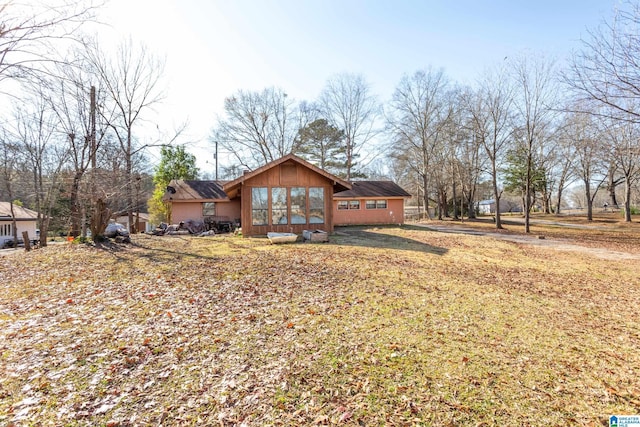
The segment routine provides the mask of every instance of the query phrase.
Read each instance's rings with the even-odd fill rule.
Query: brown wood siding
[[[269,231],[280,232],[292,232],[300,235],[303,230],[320,229],[329,232],[333,232],[333,183],[323,176],[293,161],[289,161],[277,166],[247,180],[243,183],[241,192],[242,204],[242,230],[244,236],[251,236],[266,235]],[[308,224],[265,225],[253,226],[252,221],[252,201],[251,192],[253,187],[268,187],[269,207],[268,221],[271,222],[271,187],[283,187],[289,189],[296,187],[306,187],[306,201],[307,205],[306,220],[310,220],[308,208],[309,201],[308,188],[313,187],[320,187],[324,189],[324,224]],[[291,200],[288,196],[287,205],[289,216],[291,216]]]

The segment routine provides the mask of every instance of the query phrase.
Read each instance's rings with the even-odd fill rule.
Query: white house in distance
[[[16,223],[18,239],[22,239],[22,232],[27,231],[30,240],[37,238],[37,212],[14,204],[13,209]],[[13,219],[11,213],[11,207],[9,202],[0,202],[0,248],[4,247],[5,242],[13,240]]]

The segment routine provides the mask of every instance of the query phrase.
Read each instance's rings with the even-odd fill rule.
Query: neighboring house
[[[477,211],[479,214],[484,215],[494,214],[496,205],[494,199],[486,199],[488,200],[483,200],[478,202]]]
[[[135,229],[141,232],[149,232],[154,230],[149,221],[149,214],[140,212],[133,212],[133,218],[134,222],[137,221],[137,225]],[[127,230],[130,230],[129,224],[129,220],[128,215],[120,215],[115,217],[115,221],[120,224],[126,227]]]
[[[332,233],[335,225],[362,224],[403,224],[403,203],[409,194],[393,183],[386,181],[361,181],[350,183],[323,170],[294,155],[290,154],[252,171],[248,171],[233,181],[199,181],[173,180],[168,186],[163,199],[171,204],[171,223],[191,220],[203,220],[211,224],[228,221],[240,224],[244,236],[264,235],[271,231],[300,233],[304,230],[320,229]],[[339,209],[339,201],[353,201],[360,200],[362,209]]]
[[[508,198],[500,198],[500,213],[507,213],[522,212],[522,207],[518,203],[513,201]],[[495,214],[496,208],[496,204],[494,199],[489,199],[487,200],[483,200],[478,202],[477,208],[477,212],[482,215],[491,215]]]
[[[239,223],[241,216],[241,206],[240,199],[231,200],[223,190],[224,181],[190,180],[172,180],[167,187],[163,200],[171,205],[169,222],[176,224],[182,222],[190,220],[203,220],[209,224],[221,222],[228,222]]]
[[[369,224],[404,224],[404,208],[405,200],[412,196],[392,181],[353,181],[351,189],[334,194],[334,220],[336,225]]]
[[[37,212],[14,204],[13,208],[15,216],[18,240],[22,240],[22,232],[27,231],[30,239],[31,240],[38,238],[39,232],[37,229]],[[0,248],[4,247],[7,242],[13,240],[13,219],[11,215],[11,207],[9,202],[0,202]]]

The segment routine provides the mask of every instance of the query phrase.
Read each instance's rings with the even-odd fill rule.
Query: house
[[[522,208],[518,201],[512,199],[508,197],[505,197],[500,200],[500,213],[509,213],[522,212]],[[495,214],[496,208],[496,204],[494,199],[488,199],[477,202],[477,212],[481,215],[491,215]]]
[[[248,171],[233,181],[215,181],[173,180],[168,186],[163,199],[171,205],[171,222],[176,223],[189,220],[202,220],[212,226],[229,223],[241,224],[244,236],[266,235],[270,231],[300,233],[304,230],[320,229],[332,233],[335,225],[403,223],[404,200],[411,196],[394,183],[387,181],[359,181],[351,183],[333,175],[290,153],[253,171]]]
[[[137,222],[135,229],[141,232],[150,232],[153,228],[149,220],[149,214],[141,212],[133,212],[133,218],[134,222]],[[113,219],[118,223],[126,227],[127,230],[130,230],[129,223],[129,219],[128,215],[118,215]]]
[[[27,231],[30,240],[36,239],[39,235],[39,231],[37,228],[37,219],[38,213],[34,211],[14,204],[13,209],[15,216],[18,240],[22,239],[22,232]],[[0,248],[4,247],[5,243],[13,241],[13,218],[11,212],[11,207],[9,202],[0,202]]]

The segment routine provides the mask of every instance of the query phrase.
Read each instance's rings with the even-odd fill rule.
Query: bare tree
[[[106,96],[105,106],[98,110],[118,140],[125,163],[126,185],[125,191],[126,209],[130,226],[132,232],[136,232],[133,219],[134,199],[134,165],[135,155],[146,147],[140,146],[135,137],[135,129],[143,122],[145,113],[150,110],[163,99],[163,92],[160,86],[160,79],[163,75],[164,63],[159,59],[150,53],[146,46],[142,45],[134,46],[132,41],[128,40],[120,45],[114,58],[107,57],[104,51],[100,49],[96,41],[87,45],[86,59],[92,66],[92,71],[99,78],[99,84],[105,92]]]
[[[568,119],[564,126],[564,130],[569,139],[575,161],[576,174],[581,180],[584,186],[584,193],[587,206],[587,218],[589,221],[593,220],[593,202],[606,177],[605,170],[606,162],[604,149],[601,139],[602,133],[598,126],[594,115],[586,113],[573,113]]]
[[[507,73],[504,68],[497,68],[488,72],[482,77],[474,97],[468,98],[468,111],[471,118],[471,124],[474,137],[478,139],[488,159],[488,166],[491,179],[493,195],[496,207],[495,218],[495,225],[498,230],[502,228],[500,209],[500,201],[502,194],[499,176],[501,162],[513,137],[512,121],[513,87]]]
[[[550,133],[549,128],[553,123],[556,112],[556,98],[558,90],[554,76],[554,63],[542,57],[521,55],[513,64],[513,77],[517,94],[514,99],[515,125],[518,129],[517,136],[525,157],[525,166],[526,170],[524,200],[525,232],[530,233],[530,215],[533,203],[533,184],[535,161],[534,156]]]
[[[344,152],[346,156],[346,164],[345,176],[348,181],[356,175],[357,162],[364,150],[378,132],[375,124],[381,115],[381,108],[375,96],[371,94],[370,87],[362,75],[344,73],[334,76],[328,80],[319,98],[319,102],[324,116],[333,126],[344,132]]]
[[[0,136],[0,181],[3,185],[2,191],[5,195],[10,204],[10,212],[12,219],[12,234],[14,247],[16,247],[18,242],[16,216],[14,210],[14,192],[13,187],[17,174],[17,165],[19,161],[21,151],[16,143],[12,139],[14,138],[7,133],[6,129],[2,129]]]
[[[33,205],[38,213],[38,225],[41,232],[41,245],[46,247],[46,238],[52,211],[60,191],[59,173],[68,158],[68,148],[66,144],[60,144],[56,137],[56,131],[57,121],[45,101],[42,91],[43,87],[36,87],[31,97],[14,107],[14,121],[15,125],[13,130],[14,138],[24,152],[24,162],[32,174]]]
[[[73,175],[70,194],[71,224],[70,234],[75,237],[81,234],[86,235],[86,204],[96,198],[93,189],[80,190],[86,173],[90,168],[95,172],[96,166],[96,153],[100,146],[102,138],[106,135],[107,125],[104,120],[98,120],[98,129],[95,129],[97,116],[96,111],[96,104],[104,104],[104,93],[98,93],[92,83],[96,80],[94,76],[86,72],[92,68],[79,61],[70,61],[58,65],[56,72],[56,76],[48,81],[49,90],[44,94],[50,107],[57,117],[60,127],[68,139],[71,166]],[[83,194],[91,198],[86,199]]]
[[[456,157],[457,161],[455,164],[460,182],[462,194],[461,201],[461,209],[464,213],[464,202],[466,202],[468,214],[469,218],[476,218],[475,202],[478,185],[481,175],[485,169],[487,161],[487,157],[484,152],[483,143],[475,130],[473,114],[469,114],[468,104],[474,97],[474,92],[468,88],[459,91],[457,98],[458,110],[456,116],[456,122],[457,138],[455,142],[456,148]]]
[[[292,152],[294,145],[294,140],[300,125],[298,112],[295,101],[288,96],[283,90],[275,88],[266,88],[262,92],[238,91],[232,96],[225,99],[225,118],[219,118],[211,138],[213,142],[218,142],[224,149],[228,151],[241,166],[247,169],[251,169],[277,159]]]
[[[575,137],[572,126],[572,118],[573,114],[565,114],[563,118],[563,123],[559,131],[557,142],[553,150],[554,166],[555,171],[554,173],[557,178],[555,208],[554,214],[561,215],[563,195],[565,191],[575,179],[575,159],[573,142]]]
[[[436,71],[430,69],[423,71],[419,71],[410,76],[403,76],[392,97],[387,114],[387,125],[389,132],[393,139],[393,152],[392,156],[401,158],[420,176],[424,199],[424,205],[427,216],[431,218],[429,211],[429,195],[431,184],[432,169],[438,165],[435,159],[442,135],[446,128],[449,110],[446,100],[446,96],[449,89],[449,82],[442,70]]]
[[[640,175],[640,124],[632,121],[605,120],[605,136],[610,157],[622,173],[624,180],[624,196],[625,218],[625,222],[631,222],[631,194],[633,182],[637,180]]]
[[[611,108],[585,111],[596,111],[600,114],[616,115],[621,119],[640,120],[640,64],[637,60],[640,56],[640,4],[627,2],[628,8],[618,8],[611,22],[606,22],[589,32],[587,38],[582,41],[582,49],[574,54],[569,69],[564,75],[564,81],[587,101],[594,101],[601,106],[607,106]]]
[[[5,2],[0,5],[0,82],[6,79],[19,78],[26,78],[42,72],[44,65],[58,61],[55,55],[56,49],[54,43],[63,40],[74,40],[78,29],[84,23],[93,18],[94,12],[99,5],[86,1],[31,1],[29,2]]]

